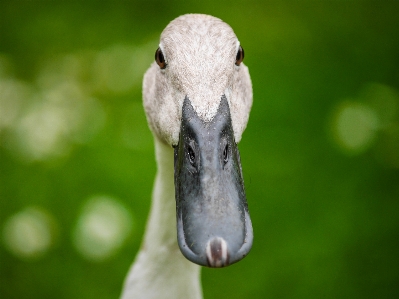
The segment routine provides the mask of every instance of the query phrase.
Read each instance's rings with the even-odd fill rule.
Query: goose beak
[[[190,100],[186,97],[183,104],[180,136],[179,143],[174,149],[175,185],[177,220],[177,236],[180,250],[187,259],[202,266],[215,267],[224,267],[237,262],[247,255],[252,246],[253,238],[253,231],[246,200],[239,153],[234,137],[229,107],[226,97],[222,96],[218,111],[214,118],[209,122],[205,122],[200,119],[191,104]]]

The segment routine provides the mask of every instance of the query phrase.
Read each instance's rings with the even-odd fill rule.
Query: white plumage
[[[204,121],[210,121],[216,113],[219,105],[221,96],[225,94],[229,103],[236,143],[241,140],[241,136],[246,126],[252,104],[252,87],[247,67],[243,63],[237,67],[235,63],[239,42],[231,27],[219,19],[208,15],[190,14],[179,17],[172,21],[161,34],[160,47],[164,55],[168,67],[163,70],[159,69],[158,65],[154,62],[144,76],[143,92],[144,104],[149,124],[156,136],[171,145],[177,145],[179,136],[181,112],[183,101],[186,95],[190,98],[191,103],[198,114]]]

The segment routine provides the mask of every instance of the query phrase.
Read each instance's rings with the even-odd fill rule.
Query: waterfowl
[[[202,298],[200,279],[200,266],[223,267],[233,264],[247,255],[252,246],[253,234],[245,193],[239,152],[237,145],[247,124],[252,103],[252,87],[248,69],[243,63],[244,51],[231,27],[219,19],[208,15],[190,14],[181,16],[169,23],[161,34],[159,47],[156,51],[154,61],[143,77],[143,101],[148,123],[154,136],[157,171],[152,197],[152,205],[142,245],[125,281],[121,298]]]

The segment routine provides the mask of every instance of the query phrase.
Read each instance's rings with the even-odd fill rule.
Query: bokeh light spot
[[[64,82],[35,94],[30,99],[29,104],[14,123],[13,128],[6,144],[10,151],[28,161],[44,160],[67,155],[70,151],[74,143],[83,143],[90,140],[91,136],[98,132],[105,122],[105,114],[101,106],[96,99],[86,96],[82,91],[78,85],[72,82]]]
[[[3,240],[9,251],[18,257],[23,258],[36,258],[45,254],[54,242],[56,227],[53,217],[47,212],[39,208],[33,207],[29,207],[12,216],[5,222],[3,232]]]
[[[120,249],[132,230],[133,218],[130,212],[126,210],[124,206],[116,199],[108,196],[96,196],[89,199],[85,204],[80,215],[76,226],[73,232],[73,241],[76,248],[80,254],[88,260],[101,261],[115,254]]]
[[[4,129],[10,128],[15,124],[16,120],[22,109],[24,103],[30,94],[31,90],[28,85],[20,81],[9,78],[0,80],[0,133]]]
[[[354,153],[352,154],[363,152],[371,146],[375,138],[377,130],[379,127],[379,120],[375,111],[368,106],[364,104],[352,101],[344,101],[339,105],[334,114],[332,119],[331,128],[333,135],[335,141],[341,149],[349,153]]]

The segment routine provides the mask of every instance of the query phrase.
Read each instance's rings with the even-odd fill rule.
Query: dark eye
[[[164,57],[164,56],[161,49],[159,48],[158,48],[155,53],[155,60],[161,69],[164,69],[166,67],[166,63]]]
[[[223,159],[225,164],[228,162],[229,158],[229,150],[228,145],[227,143],[223,152]]]
[[[188,157],[191,165],[192,163],[193,167],[195,163],[195,155],[194,151],[190,145],[188,148]]]
[[[244,49],[240,46],[237,53],[236,60],[235,64],[238,66],[240,65],[244,58]]]

